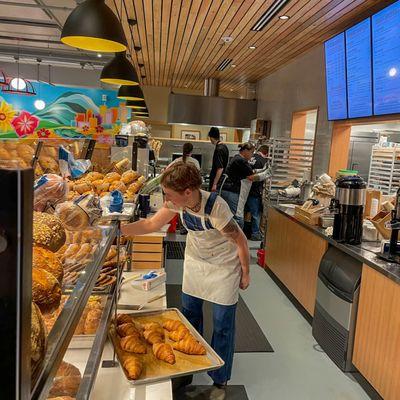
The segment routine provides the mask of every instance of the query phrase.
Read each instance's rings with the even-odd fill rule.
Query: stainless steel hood
[[[209,95],[203,96],[170,93],[169,98],[168,123],[173,124],[187,124],[228,127],[243,128],[250,128],[250,124],[251,120],[256,118],[257,114],[257,101],[255,100],[228,98],[218,97],[218,82],[214,80],[206,79],[205,92]]]

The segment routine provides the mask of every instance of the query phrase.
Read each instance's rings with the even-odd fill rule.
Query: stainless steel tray
[[[163,374],[159,376],[148,378],[140,378],[136,380],[130,380],[127,376],[124,369],[119,362],[120,367],[129,383],[133,385],[139,385],[157,382],[172,378],[219,369],[225,364],[221,358],[195,329],[181,312],[176,308],[162,308],[162,309],[138,311],[129,313],[133,318],[138,317],[157,316],[166,312],[175,312],[179,318],[185,325],[196,339],[205,347],[207,352],[206,356],[210,362],[210,365],[202,368],[196,367],[175,373]],[[111,342],[115,345],[116,335],[110,334]],[[180,352],[174,350],[175,354]],[[200,357],[194,355],[190,357]],[[117,355],[119,359],[118,350]]]

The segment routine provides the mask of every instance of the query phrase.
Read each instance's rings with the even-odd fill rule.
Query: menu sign
[[[336,36],[325,43],[325,53],[326,75],[327,92],[328,114],[328,120],[347,119],[347,103],[346,70],[345,47],[345,34],[343,33]]]
[[[376,115],[400,113],[400,2],[397,2],[381,11],[372,17],[373,58],[374,102],[374,112]]]
[[[372,105],[372,95],[371,44],[371,20],[367,19],[346,31],[346,53],[347,75],[348,107],[348,114],[349,118],[353,118],[371,116],[373,112]]]

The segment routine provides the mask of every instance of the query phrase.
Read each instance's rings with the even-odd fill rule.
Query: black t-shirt
[[[250,163],[253,169],[263,169],[268,160],[260,155],[259,153],[255,153]],[[253,182],[249,195],[259,197],[261,197],[263,192],[263,186],[264,182]]]
[[[229,152],[228,148],[225,144],[218,142],[215,148],[213,156],[212,167],[210,174],[210,179],[209,190],[211,190],[216,174],[217,170],[221,168],[223,168],[223,172],[224,174],[229,160]]]
[[[230,192],[240,193],[241,181],[249,176],[253,175],[253,171],[251,166],[248,161],[239,154],[238,154],[233,157],[227,168],[226,173],[228,177],[223,187],[223,190],[232,191]]]

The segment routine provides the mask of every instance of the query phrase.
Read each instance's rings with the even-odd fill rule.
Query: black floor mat
[[[190,385],[180,389],[174,393],[173,398],[175,400],[207,400],[211,399],[216,400],[249,400],[244,385],[228,385],[225,390],[225,393],[213,386],[199,385]]]
[[[261,329],[242,298],[240,295],[236,315],[236,325],[235,348],[235,353],[254,352],[272,352],[274,351]],[[181,309],[181,297],[182,289],[181,285],[176,285],[168,284],[166,287],[166,294],[168,307],[173,307]],[[212,304],[206,301],[203,308],[204,324],[204,336],[208,343],[211,343],[212,331]]]

